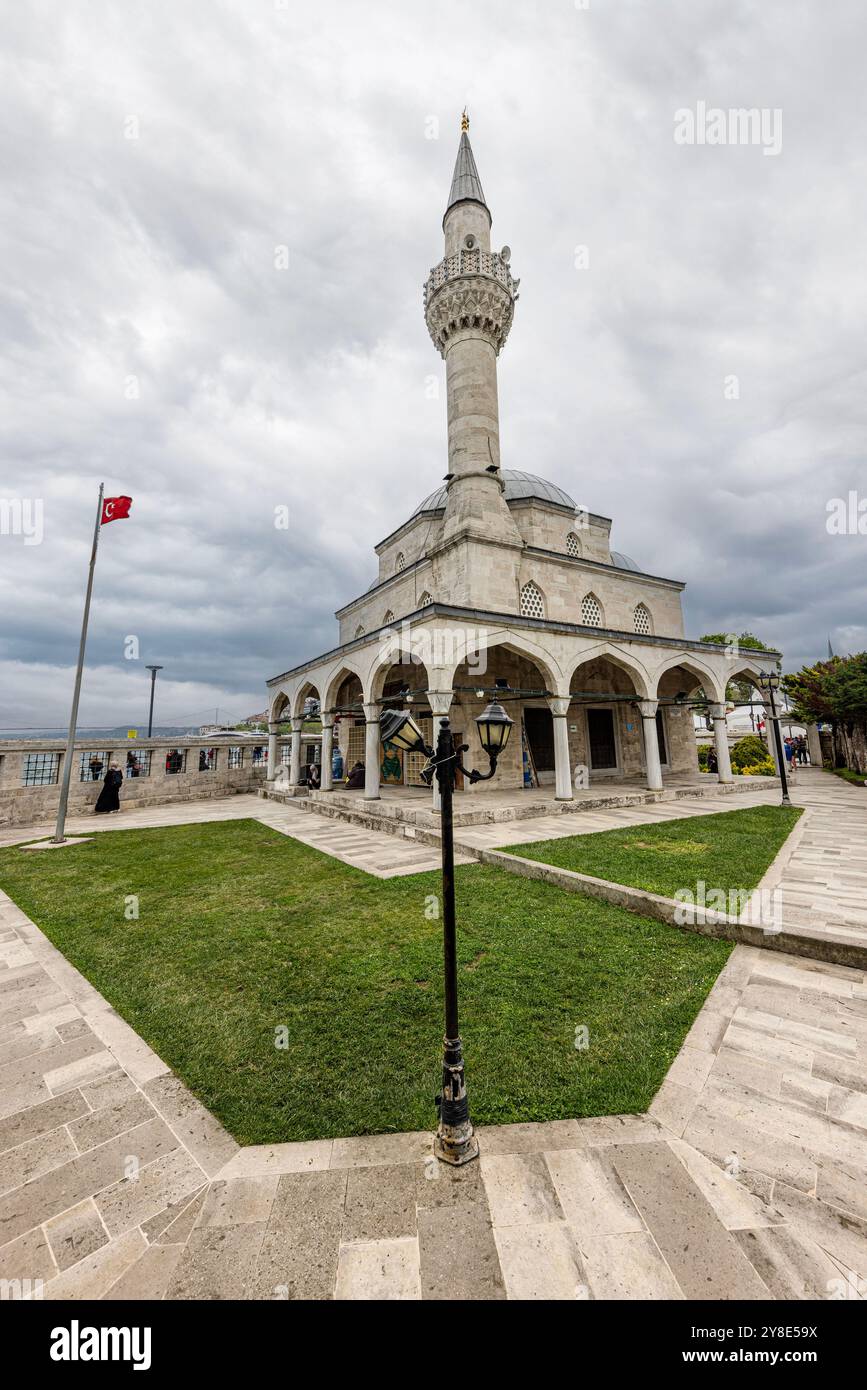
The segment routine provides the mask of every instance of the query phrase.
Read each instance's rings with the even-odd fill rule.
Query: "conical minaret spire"
[[[467,200],[477,202],[488,210],[469,138],[469,119],[465,110],[462,116],[461,127],[461,136],[445,215],[459,202]]]
[[[449,470],[444,526],[444,540],[468,533],[504,544],[522,545],[520,535],[506,503],[501,479],[496,359],[511,329],[517,286],[509,271],[509,251],[491,252],[491,218],[468,137],[468,116],[463,112],[461,135],[447,209],[444,217],[445,259],[430,272],[424,295],[426,324],[436,347],[447,363]]]

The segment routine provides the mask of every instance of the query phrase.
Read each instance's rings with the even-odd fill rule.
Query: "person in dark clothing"
[[[94,754],[89,761],[89,768],[91,776],[91,780],[95,781],[99,780],[103,765],[102,759],[99,758],[97,754]]]
[[[708,752],[707,763],[708,772],[713,773],[718,773],[718,761],[715,749],[711,747]]]
[[[361,761],[357,761],[351,770],[346,780],[346,785],[347,789],[363,789],[365,785],[365,769],[364,765]]]
[[[95,806],[95,813],[103,813],[116,812],[120,811],[119,798],[119,789],[124,780],[122,771],[117,763],[112,763],[104,779],[103,787]]]

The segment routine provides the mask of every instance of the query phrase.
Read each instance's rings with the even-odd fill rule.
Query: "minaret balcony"
[[[424,287],[424,304],[425,310],[432,298],[446,283],[468,276],[484,276],[496,280],[508,290],[513,299],[518,299],[517,288],[520,282],[512,277],[509,265],[498,252],[486,252],[477,247],[471,250],[462,249],[450,256],[445,257],[440,263],[432,268]]]
[[[447,344],[464,330],[481,331],[490,341],[497,355],[505,342],[511,326],[519,281],[512,277],[508,263],[498,254],[477,249],[457,251],[432,268],[424,289],[425,318],[433,343],[442,356],[446,356]]]

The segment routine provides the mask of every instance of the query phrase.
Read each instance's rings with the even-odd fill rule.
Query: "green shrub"
[[[773,762],[770,758],[766,758],[759,762],[746,766],[740,769],[741,775],[748,776],[776,776],[776,770]]]
[[[733,768],[741,771],[750,766],[754,766],[767,760],[769,755],[766,746],[761,738],[757,735],[752,734],[742,738],[735,743],[731,750],[731,760]]]
[[[700,745],[697,750],[699,770],[707,771],[708,765],[708,761],[710,750],[710,745]]]

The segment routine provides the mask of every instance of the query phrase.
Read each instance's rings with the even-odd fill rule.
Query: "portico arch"
[[[700,686],[709,700],[716,702],[724,700],[725,696],[724,683],[720,681],[718,674],[709,664],[699,659],[692,653],[679,653],[664,660],[653,672],[655,694],[657,698],[682,692],[688,696],[694,693]],[[672,678],[671,672],[677,673],[677,678]]]

